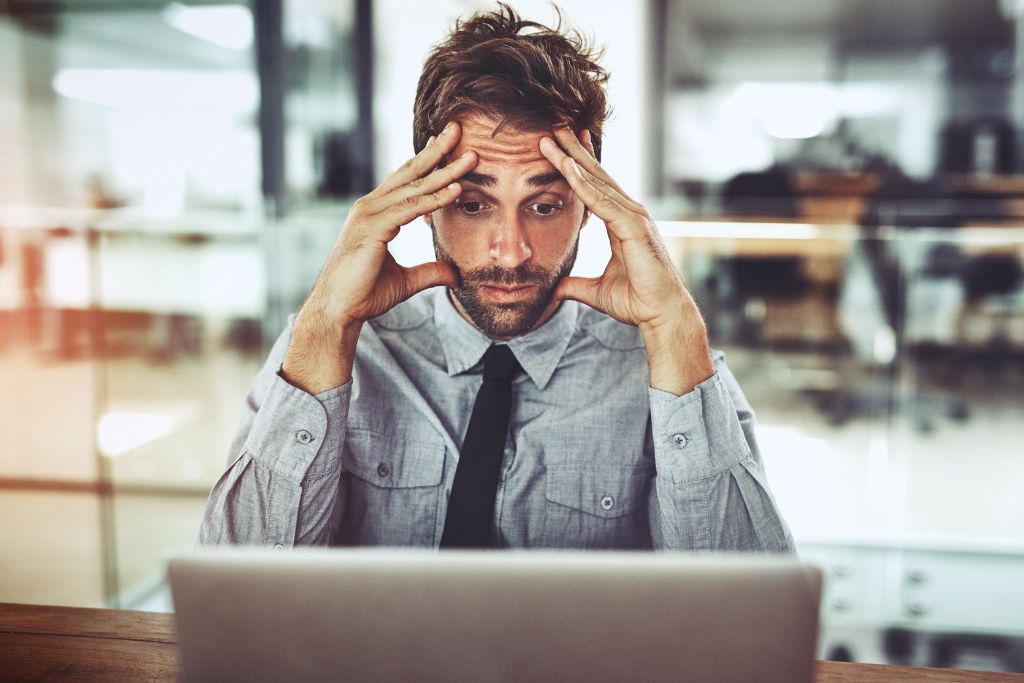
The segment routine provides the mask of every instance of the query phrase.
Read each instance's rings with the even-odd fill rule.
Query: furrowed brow
[[[483,187],[492,187],[497,185],[497,177],[490,175],[481,173],[474,171],[470,171],[464,175],[459,179],[461,182],[465,182],[477,185]]]
[[[563,175],[557,171],[553,171],[551,172],[532,176],[527,179],[527,184],[532,187],[543,187],[556,182],[566,182]]]

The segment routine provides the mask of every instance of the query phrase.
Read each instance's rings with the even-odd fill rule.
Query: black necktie
[[[511,350],[505,345],[492,345],[484,354],[484,378],[476,399],[456,470],[440,547],[486,547],[492,518],[498,481],[510,420],[512,379],[520,367]]]

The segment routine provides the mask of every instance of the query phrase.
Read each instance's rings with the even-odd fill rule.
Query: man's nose
[[[532,254],[525,228],[518,216],[503,216],[493,234],[490,249],[490,257],[496,264],[506,268],[515,268],[529,260]]]

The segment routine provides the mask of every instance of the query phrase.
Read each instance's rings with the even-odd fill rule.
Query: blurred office
[[[1020,0],[655,0],[627,3],[559,2],[570,22],[605,46],[614,117],[606,128],[604,166],[649,207],[707,320],[713,346],[723,349],[756,410],[769,481],[804,556],[828,570],[820,657],[1024,672],[1024,495],[1024,276],[1024,3]],[[474,0],[251,0],[0,0],[0,538],[0,601],[166,610],[163,555],[192,545],[208,491],[229,460],[228,446],[245,392],[289,313],[300,305],[345,217],[348,204],[412,154],[412,99],[423,56],[458,16],[491,4]],[[584,229],[576,273],[600,274],[609,254],[603,227],[595,220]],[[433,260],[429,230],[419,221],[405,228],[392,249],[400,263]],[[512,2],[525,16],[553,22],[549,2]]]

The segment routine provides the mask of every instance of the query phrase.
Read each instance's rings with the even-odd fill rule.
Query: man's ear
[[[432,213],[428,213],[423,216],[423,219],[426,224],[432,229],[433,229]]]
[[[582,229],[587,223],[590,217],[591,213],[589,209],[585,206],[581,222],[580,229]]]

